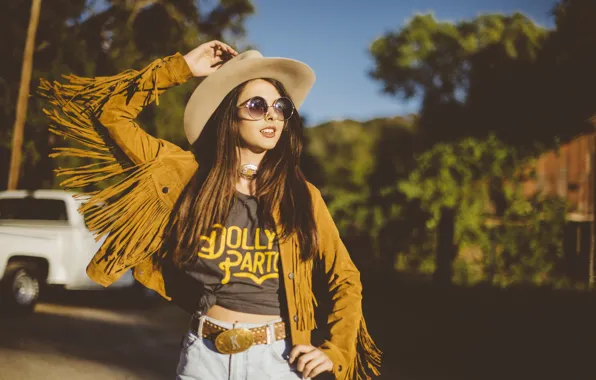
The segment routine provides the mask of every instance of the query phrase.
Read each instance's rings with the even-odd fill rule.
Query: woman
[[[155,61],[141,71],[128,71],[116,76],[90,79],[70,76],[68,86],[41,80],[40,92],[56,107],[47,113],[55,123],[50,130],[84,144],[83,149],[59,148],[52,156],[93,157],[100,162],[71,169],[60,169],[57,174],[71,176],[62,184],[67,188],[83,188],[117,178],[121,180],[94,194],[82,209],[92,230],[107,238],[86,270],[91,279],[107,287],[131,267],[137,280],[192,313],[191,327],[183,342],[177,373],[179,379],[286,379],[311,378],[328,371],[338,379],[369,378],[369,373],[379,374],[380,354],[367,333],[361,309],[361,286],[358,273],[344,246],[319,191],[305,180],[298,166],[302,147],[302,127],[297,110],[314,82],[314,73],[305,63],[283,58],[266,58],[254,50],[239,54],[227,45],[214,40],[196,48],[184,56],[178,54]],[[206,77],[194,92],[187,105],[184,118],[185,133],[193,149],[192,153],[143,132],[134,120],[140,111],[168,88],[185,82],[193,77]],[[318,297],[330,299],[325,338],[314,347],[311,340]],[[320,278],[326,285],[325,294],[314,294],[313,285]]]

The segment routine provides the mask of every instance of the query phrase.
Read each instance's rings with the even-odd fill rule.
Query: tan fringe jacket
[[[53,105],[45,111],[53,122],[49,129],[54,133],[82,144],[82,148],[56,148],[51,157],[63,156],[94,159],[95,163],[74,168],[57,168],[57,174],[69,177],[60,184],[67,189],[82,189],[116,177],[121,180],[104,190],[86,193],[92,197],[80,210],[99,239],[107,234],[107,238],[88,266],[87,271],[90,278],[104,286],[109,286],[131,267],[136,280],[170,300],[176,295],[169,292],[161,270],[153,266],[151,257],[161,246],[163,233],[173,206],[182,190],[198,167],[193,154],[163,140],[152,137],[141,129],[135,121],[140,111],[154,100],[158,103],[158,95],[170,87],[186,82],[192,75],[182,55],[177,54],[155,61],[140,71],[129,70],[113,77],[83,78],[72,75],[66,76],[69,84],[51,83],[42,79],[38,92]],[[362,312],[360,275],[341,240],[337,229],[319,191],[310,185],[321,249],[319,257],[305,262],[300,259],[298,242],[295,235],[279,243],[292,344],[311,344],[311,330],[316,329],[315,310],[317,303],[313,290],[313,268],[321,268],[331,301],[327,321],[329,336],[319,347],[334,363],[333,373],[337,379],[370,379],[370,374],[378,375],[381,354],[368,334]]]

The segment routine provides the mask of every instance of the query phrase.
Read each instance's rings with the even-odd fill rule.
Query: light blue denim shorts
[[[288,360],[292,345],[289,337],[283,340],[278,340],[271,343],[254,345],[245,351],[233,354],[223,354],[217,351],[213,340],[200,338],[197,333],[189,330],[182,342],[180,357],[176,373],[176,380],[290,380],[302,379],[301,373],[296,369],[296,363],[289,364]],[[236,328],[250,328],[270,326],[282,319],[276,320],[266,323],[238,323],[234,324],[217,320],[203,315],[202,318],[227,329]]]

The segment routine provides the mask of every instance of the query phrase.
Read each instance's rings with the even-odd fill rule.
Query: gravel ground
[[[26,316],[16,316],[0,311],[0,380],[57,379],[111,379],[173,379],[178,358],[180,341],[188,325],[188,315],[181,309],[157,299],[139,301],[139,295],[121,291],[99,292],[56,292],[38,304],[34,314]]]

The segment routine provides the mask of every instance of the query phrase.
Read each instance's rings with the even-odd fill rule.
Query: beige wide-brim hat
[[[314,71],[306,64],[296,60],[284,58],[266,57],[256,50],[250,50],[240,54],[226,62],[218,69],[205,78],[196,88],[186,106],[184,117],[184,128],[188,141],[192,144],[197,140],[205,125],[226,95],[237,86],[249,80],[261,78],[270,78],[282,82],[297,110],[302,105],[315,80]]]

